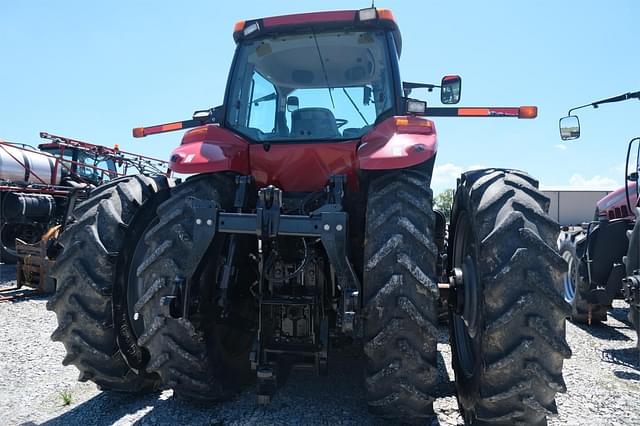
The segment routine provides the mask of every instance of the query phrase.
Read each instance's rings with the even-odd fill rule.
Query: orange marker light
[[[144,128],[134,128],[133,131],[133,137],[138,138],[143,137],[145,136],[144,132]]]
[[[412,119],[404,117],[396,117],[395,122],[396,126],[410,126],[427,127],[431,128],[433,125],[431,121],[423,119],[418,118]]]
[[[379,8],[377,9],[378,15],[378,19],[383,20],[389,20],[395,22],[395,18],[391,10],[387,9]]]
[[[529,119],[536,118],[537,116],[537,107],[535,106],[521,106],[519,109],[518,117],[520,118]]]
[[[243,30],[245,25],[245,21],[238,21],[234,26],[234,33]]]

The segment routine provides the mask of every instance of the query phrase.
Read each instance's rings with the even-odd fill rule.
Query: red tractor
[[[74,211],[74,222],[61,237],[62,250],[53,273],[59,288],[47,305],[57,313],[59,325],[52,337],[68,349],[64,363],[78,366],[81,380],[91,379],[104,389],[132,391],[172,388],[176,395],[208,401],[227,398],[255,379],[259,402],[267,404],[290,367],[310,368],[326,376],[331,352],[338,344],[363,345],[366,361],[365,389],[370,410],[383,417],[404,421],[423,421],[432,416],[437,378],[437,325],[439,297],[448,297],[452,352],[459,404],[466,421],[504,424],[539,423],[556,411],[555,393],[566,389],[562,376],[562,361],[572,353],[565,339],[565,319],[569,309],[562,295],[563,260],[554,249],[559,227],[547,214],[549,200],[537,190],[538,182],[521,171],[502,169],[477,170],[463,174],[458,182],[447,245],[445,215],[433,210],[430,185],[437,149],[435,124],[424,116],[536,117],[536,107],[481,108],[431,107],[409,96],[414,89],[440,89],[442,104],[456,104],[460,99],[461,77],[447,75],[440,85],[401,82],[398,63],[402,44],[399,29],[390,10],[374,9],[310,13],[249,20],[236,23],[233,35],[237,46],[222,106],[194,113],[192,120],[134,129],[134,137],[190,128],[170,157],[172,171],[193,175],[177,185],[165,178],[128,177],[102,187]]]
[[[640,204],[638,181],[640,170],[640,137],[632,138],[628,143],[625,172],[625,186],[598,201],[594,221],[586,225],[586,230],[571,234],[559,242],[559,251],[568,264],[568,269],[564,279],[565,298],[572,306],[572,321],[589,323],[606,321],[608,309],[615,298],[624,298],[630,305],[629,317],[640,339],[640,227],[637,220]],[[597,108],[602,104],[625,101],[631,99],[640,99],[640,91],[604,99],[570,109],[568,115],[560,120],[560,135],[563,140],[577,139],[580,135],[580,123],[578,117],[571,113],[576,110],[587,107]],[[634,145],[636,149],[636,165],[633,171],[628,170]]]

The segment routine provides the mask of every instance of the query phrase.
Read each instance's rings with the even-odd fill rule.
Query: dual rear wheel
[[[251,268],[236,268],[229,312],[220,313],[218,281],[228,256],[226,238],[218,236],[204,254],[212,261],[203,266],[190,265],[188,253],[194,248],[195,200],[210,200],[219,208],[231,209],[234,184],[224,175],[203,175],[187,181],[170,192],[166,179],[126,178],[100,188],[76,210],[76,221],[62,236],[63,249],[54,272],[59,289],[47,306],[58,314],[59,326],[52,337],[65,343],[68,355],[64,362],[75,364],[82,371],[81,378],[93,380],[106,389],[132,391],[152,390],[163,384],[190,398],[213,400],[228,397],[251,379],[249,359],[256,313],[243,272]],[[562,362],[571,352],[564,338],[564,320],[568,308],[562,296],[561,272],[565,264],[553,248],[558,226],[545,214],[549,201],[536,190],[536,182],[521,172],[491,169],[464,174],[454,202],[450,234],[449,268],[462,271],[461,304],[450,308],[450,338],[460,408],[467,422],[512,423],[539,423],[555,410],[554,393],[566,390],[561,373]],[[365,230],[363,281],[364,346],[367,362],[365,386],[371,411],[389,419],[420,422],[433,415],[433,400],[437,394],[438,286],[430,172],[413,168],[375,176],[370,183]],[[235,257],[237,266],[248,260]]]
[[[547,214],[549,200],[537,191],[537,182],[519,171],[489,169],[464,174],[455,196],[449,236],[449,269],[459,274],[449,314],[450,340],[459,406],[467,423],[532,424],[543,423],[548,415],[556,412],[554,394],[566,390],[561,371],[563,360],[572,354],[565,338],[565,318],[569,309],[562,296],[562,271],[565,266],[555,249],[558,226]],[[436,394],[437,288],[435,233],[428,173],[417,170],[405,170],[375,178],[370,184],[365,246],[364,284],[365,321],[364,326],[365,350],[368,360],[366,387],[370,409],[380,415],[398,420],[420,422],[433,414],[433,400]]]

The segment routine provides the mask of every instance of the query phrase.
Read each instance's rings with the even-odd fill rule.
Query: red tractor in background
[[[103,389],[134,392],[171,387],[176,395],[207,401],[227,398],[255,379],[259,403],[268,403],[289,368],[309,368],[329,375],[329,353],[340,344],[362,345],[366,359],[365,386],[370,411],[386,418],[415,423],[432,417],[437,382],[437,325],[439,297],[447,297],[454,372],[460,409],[467,423],[541,423],[556,410],[555,393],[567,390],[562,377],[562,362],[572,354],[564,336],[568,306],[563,298],[561,277],[565,265],[555,248],[559,225],[547,215],[549,200],[537,190],[538,182],[520,170],[488,169],[464,173],[459,179],[447,241],[445,216],[433,209],[430,185],[437,149],[435,124],[425,116],[535,118],[536,107],[431,107],[409,96],[414,89],[440,89],[442,104],[459,103],[461,78],[447,75],[440,85],[402,82],[398,64],[402,43],[398,26],[390,10],[372,9],[310,13],[240,21],[232,33],[237,46],[222,106],[195,112],[191,120],[134,129],[134,137],[190,128],[170,157],[172,171],[193,175],[178,185],[164,177],[129,176],[99,188],[73,212],[73,222],[59,239],[62,247],[52,274],[59,286],[47,307],[57,313],[59,325],[51,337],[66,346],[65,364],[74,364],[81,371],[80,380],[93,380]]]
[[[625,171],[625,186],[607,196],[598,202],[593,223],[586,224],[586,230],[568,234],[560,238],[559,245],[560,253],[568,263],[568,270],[564,277],[565,298],[572,306],[572,320],[589,324],[606,320],[608,310],[614,298],[624,298],[630,305],[629,317],[639,337],[638,344],[640,348],[640,228],[637,221],[639,202],[638,176],[640,171],[640,136],[629,140],[627,151]],[[625,101],[631,99],[640,99],[640,92],[631,92],[597,101],[570,109],[567,116],[560,120],[560,135],[563,140],[577,139],[580,135],[580,125],[578,117],[571,113],[576,110],[587,107],[597,108],[602,104]],[[633,149],[636,145],[636,165],[632,172],[628,171]]]

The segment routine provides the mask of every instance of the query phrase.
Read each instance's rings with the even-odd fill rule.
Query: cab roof
[[[401,35],[397,23],[391,10],[378,8],[368,8],[370,9],[337,11],[315,12],[268,17],[237,22],[234,27],[233,37],[236,43],[246,39],[251,39],[270,34],[281,34],[303,32],[312,29],[316,31],[343,30],[389,29],[393,31],[394,39],[398,56],[400,56],[402,45]]]

